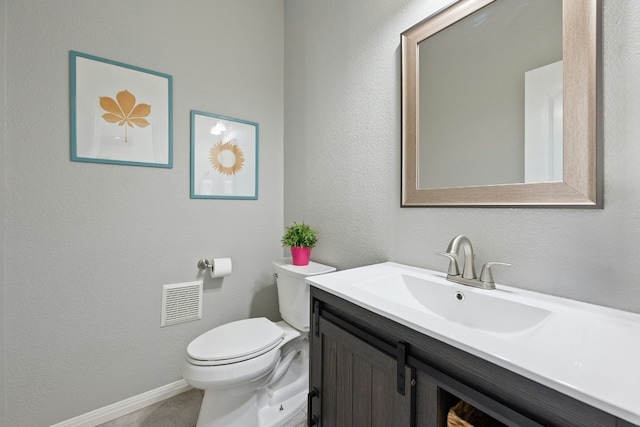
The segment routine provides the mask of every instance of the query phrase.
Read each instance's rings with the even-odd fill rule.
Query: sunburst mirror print
[[[240,171],[244,164],[244,155],[239,146],[231,141],[226,142],[219,142],[210,149],[209,160],[214,169],[225,175],[234,175]]]
[[[254,122],[193,110],[191,114],[191,198],[200,199],[247,199],[256,200],[258,196],[258,152],[259,124]]]
[[[172,168],[172,77],[165,74],[77,52],[70,51],[71,93],[71,160],[77,161]]]

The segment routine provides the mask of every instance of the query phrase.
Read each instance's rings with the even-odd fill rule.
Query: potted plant
[[[311,249],[317,244],[317,231],[313,229],[308,225],[303,222],[300,225],[294,222],[292,226],[286,227],[284,234],[281,241],[283,247],[291,247],[291,252],[293,265],[302,266],[308,265],[311,252]]]

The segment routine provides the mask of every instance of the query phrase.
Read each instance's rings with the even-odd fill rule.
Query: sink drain
[[[455,298],[459,301],[463,301],[465,299],[465,295],[461,292],[456,292],[455,294]]]

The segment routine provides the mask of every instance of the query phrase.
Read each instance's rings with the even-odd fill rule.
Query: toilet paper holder
[[[199,260],[197,265],[200,270],[208,270],[212,278],[219,278],[229,276],[232,272],[232,263],[230,258],[214,258],[210,260],[202,258],[204,259]]]
[[[215,268],[214,267],[213,262],[212,264],[209,260],[202,258],[204,259],[199,260],[197,265],[200,270],[211,269]]]

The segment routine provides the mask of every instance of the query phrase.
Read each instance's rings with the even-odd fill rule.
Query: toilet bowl
[[[273,263],[277,281],[279,304],[282,321],[273,322],[263,317],[240,320],[219,326],[199,336],[188,345],[183,375],[186,381],[195,388],[205,390],[198,420],[197,427],[276,427],[295,415],[305,406],[308,389],[309,359],[308,337],[309,323],[309,285],[304,282],[306,277],[335,271],[335,268],[312,262],[307,266],[295,266],[287,259]]]

